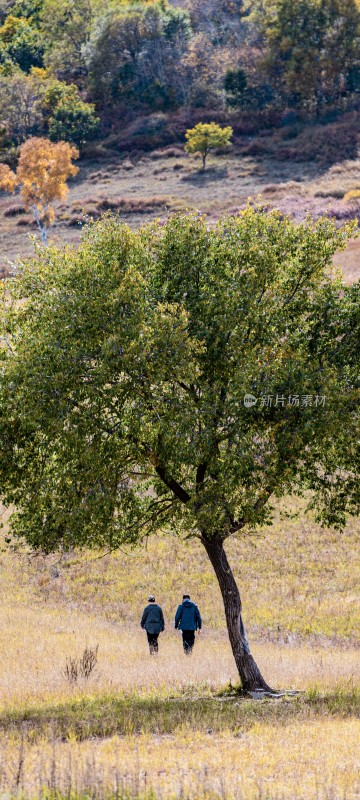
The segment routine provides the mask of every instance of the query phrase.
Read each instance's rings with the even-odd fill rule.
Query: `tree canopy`
[[[8,140],[19,146],[28,136],[47,137],[54,141],[65,140],[81,146],[87,141],[95,136],[98,130],[99,120],[95,115],[94,106],[81,100],[78,88],[75,84],[68,84],[53,77],[48,70],[33,67],[28,75],[18,71],[6,77],[0,75],[0,116],[5,128]]]
[[[296,3],[286,0],[276,0],[274,5],[270,2],[266,5],[263,22],[264,40],[267,46],[264,62],[264,68],[283,99],[293,106],[301,106],[311,111],[335,102],[349,90],[355,73],[359,69],[360,17],[360,9],[357,0],[300,0]]]
[[[244,685],[261,684],[261,675],[247,677],[244,664],[249,655],[241,620],[241,605],[223,547],[225,538],[270,520],[272,497],[310,490],[310,502],[324,524],[342,526],[347,513],[359,513],[359,398],[360,300],[359,285],[348,287],[330,271],[333,254],[344,247],[351,228],[338,229],[326,218],[297,225],[277,213],[248,207],[240,216],[223,219],[211,229],[202,216],[176,216],[164,225],[156,222],[135,233],[117,219],[107,218],[90,226],[78,251],[46,248],[9,283],[3,297],[0,399],[0,479],[4,501],[17,507],[12,519],[13,533],[46,552],[78,545],[116,548],[124,542],[133,543],[161,528],[200,537],[215,569],[223,595],[230,639]]]
[[[136,115],[143,130],[137,149],[161,146],[162,138],[153,130],[148,131],[143,116],[150,115],[155,125],[157,113],[169,114],[167,141],[172,142],[175,134],[181,137],[186,126],[199,121],[198,109],[204,109],[203,121],[234,122],[235,133],[277,126],[290,111],[299,121],[333,111],[357,110],[360,84],[360,13],[358,0],[256,0],[249,3],[238,0],[188,0],[180,3],[163,0],[7,0],[0,0],[0,117],[6,128],[5,151],[24,139],[24,129],[32,136],[50,132],[41,128],[42,109],[36,96],[36,86],[31,76],[34,69],[46,68],[50,80],[58,80],[78,89],[80,94],[61,102],[52,119],[51,138],[66,135],[80,146],[96,132],[95,115],[99,115],[104,139],[114,132],[121,141],[124,124],[130,128]],[[128,136],[124,134],[124,150]]]
[[[41,67],[43,62],[44,44],[38,31],[31,26],[25,17],[17,17],[9,15],[4,24],[0,29],[0,58],[3,60],[9,59],[20,67],[26,73],[33,67]]]
[[[191,31],[187,12],[177,9],[164,2],[155,2],[147,4],[139,4],[129,8],[118,9],[116,13],[105,15],[93,29],[86,51],[91,91],[100,108],[110,104],[131,104],[133,108],[149,107],[153,110],[171,108],[180,105],[183,100],[184,91],[181,64],[182,57],[186,51]]]

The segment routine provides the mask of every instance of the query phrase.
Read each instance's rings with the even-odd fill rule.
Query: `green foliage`
[[[15,534],[46,551],[77,545],[118,547],[124,541],[135,544],[142,536],[160,528],[227,536],[245,526],[254,526],[269,519],[268,499],[311,488],[320,520],[341,526],[346,514],[359,512],[359,286],[348,288],[328,274],[334,252],[344,247],[351,228],[338,230],[328,219],[296,225],[277,214],[249,208],[237,218],[225,218],[210,231],[203,218],[178,215],[163,226],[155,224],[137,232],[109,217],[90,227],[78,252],[49,249],[24,267],[23,273],[8,283],[3,299],[3,342],[0,391],[0,478],[5,501],[18,507],[12,523]],[[326,404],[288,403],[288,397],[326,396]],[[247,392],[260,398],[250,409],[243,404]],[[285,398],[269,406],[259,397]]]
[[[4,49],[0,48],[0,77],[5,77],[12,76],[17,70],[17,69],[13,62]]]
[[[229,69],[226,73],[224,79],[224,86],[226,97],[226,101],[229,107],[235,107],[259,110],[271,105],[274,101],[274,93],[269,83],[264,83],[261,79],[252,85],[248,84],[246,72],[241,68],[236,69]]]
[[[98,132],[100,120],[95,115],[94,105],[81,101],[78,97],[65,97],[58,102],[49,121],[49,138],[54,141],[59,141],[63,140],[75,143],[80,146],[84,145],[88,141],[94,138]]]
[[[176,9],[163,2],[156,2],[147,6],[138,6],[108,15],[95,26],[87,50],[87,64],[89,71],[91,92],[101,109],[114,103],[123,104],[131,103],[133,108],[143,108],[163,110],[179,105],[183,99],[183,88],[181,78],[181,58],[186,50],[190,34],[189,18],[187,13],[180,9]]]
[[[317,110],[326,104],[335,102],[346,93],[346,88],[351,86],[351,77],[360,64],[360,11],[356,0],[304,0],[294,3],[289,0],[278,0],[274,3],[267,3],[265,17],[262,22],[267,50],[264,63],[267,73],[282,97],[293,105]]]
[[[94,106],[81,100],[77,86],[73,84],[67,84],[52,77],[47,70],[33,68],[28,76],[18,71],[0,78],[0,113],[11,141],[18,145],[30,135],[41,135],[45,134],[54,141],[64,140],[81,145],[96,135],[98,129],[99,121],[95,115]]]
[[[43,0],[16,0],[11,10],[12,15],[16,17],[21,17],[30,18],[35,25],[39,25],[40,19],[41,14],[43,6]]]
[[[41,130],[42,117],[39,102],[41,95],[41,88],[38,82],[31,73],[27,75],[18,70],[7,70],[5,65],[4,72],[0,78],[0,116],[5,126],[9,141],[12,145],[17,145],[26,140],[27,137]]]
[[[2,53],[2,57],[8,58],[25,72],[29,72],[32,67],[41,67],[43,62],[44,46],[39,32],[30,23],[25,17],[8,16],[4,24],[0,29],[0,46]]]
[[[215,123],[198,123],[193,129],[189,129],[186,133],[187,144],[185,146],[186,151],[190,153],[201,153],[204,170],[206,167],[206,159],[209,152],[215,148],[220,147],[225,147],[229,145],[233,130],[230,126],[222,128]]]
[[[360,93],[360,63],[350,64],[346,77],[346,86],[347,90],[351,93]]]
[[[44,0],[41,18],[41,27],[46,49],[46,55],[45,59],[46,65],[51,67],[59,79],[71,82],[75,80],[82,81],[86,72],[84,58],[82,50],[88,40],[93,14],[91,3],[87,0]]]
[[[230,69],[226,72],[224,80],[224,88],[226,93],[227,101],[230,106],[239,106],[243,103],[247,85],[247,78],[246,73],[241,67],[236,69]]]

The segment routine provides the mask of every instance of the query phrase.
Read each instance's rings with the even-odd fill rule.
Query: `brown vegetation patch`
[[[133,170],[134,168],[134,164],[128,159],[126,159],[122,164],[122,169],[128,171]]]
[[[273,130],[260,131],[258,136],[249,143],[245,143],[238,139],[235,143],[244,156],[271,156],[279,161],[306,162],[316,162],[320,164],[335,164],[340,159],[357,159],[359,144],[359,112],[353,112],[344,115],[334,122],[324,123],[289,125]]]
[[[16,203],[14,203],[4,210],[4,217],[10,218],[18,215],[25,214],[26,210],[23,205]]]
[[[139,197],[131,199],[127,198],[105,198],[100,200],[97,204],[97,209],[99,213],[102,213],[108,211],[120,212],[124,214],[138,214],[155,213],[166,208],[175,207],[172,198],[164,196],[155,196],[151,198],[145,198]]]
[[[165,147],[163,148],[157,149],[151,152],[150,156],[151,160],[163,159],[170,158],[179,158],[184,156],[184,150],[179,147]]]
[[[107,173],[103,171],[99,171],[90,175],[88,179],[91,183],[98,183],[98,182],[103,180],[108,177]]]
[[[66,220],[69,226],[83,225],[91,219],[97,219],[103,214],[107,212],[117,213],[125,216],[134,215],[149,215],[162,213],[171,210],[177,210],[182,204],[175,203],[173,197],[163,196],[155,196],[151,198],[136,197],[138,198],[101,198],[97,201],[91,200],[84,200],[83,204],[76,203],[72,205],[70,215],[62,214],[62,221]]]
[[[339,153],[342,159],[352,159],[357,157],[359,144],[358,123],[358,113],[354,112],[345,116],[337,121],[324,125],[305,126],[298,136],[296,142],[291,146],[277,149],[277,159],[282,160],[291,159],[309,161],[313,160],[324,163],[333,163],[339,160]]]
[[[249,156],[258,156],[267,155],[271,153],[271,144],[267,145],[267,144],[261,141],[255,141],[243,149],[243,154]]]
[[[35,225],[35,223],[33,219],[29,216],[23,217],[21,217],[16,223],[17,226],[28,226]]]
[[[261,194],[274,194],[279,195],[284,194],[289,194],[293,192],[298,195],[305,195],[306,191],[305,187],[300,183],[296,181],[287,181],[286,183],[272,184],[268,184],[261,188]]]

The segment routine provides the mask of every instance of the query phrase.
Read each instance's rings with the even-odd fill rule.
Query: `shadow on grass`
[[[216,167],[212,166],[205,169],[201,168],[197,171],[183,175],[180,180],[183,182],[192,183],[190,184],[201,186],[205,186],[210,183],[214,181],[221,181],[225,180],[228,176],[228,171],[227,167]]]
[[[313,690],[306,694],[278,699],[268,698],[260,701],[238,696],[190,697],[177,696],[168,698],[148,696],[116,694],[91,697],[85,696],[57,704],[16,708],[0,712],[0,731],[18,734],[32,741],[44,736],[53,739],[66,739],[74,734],[78,740],[84,740],[94,736],[103,737],[141,733],[168,734],[173,733],[184,725],[195,731],[214,732],[229,730],[235,734],[249,728],[257,721],[284,723],[324,715],[360,717],[360,689],[349,690],[337,690],[328,694]]]

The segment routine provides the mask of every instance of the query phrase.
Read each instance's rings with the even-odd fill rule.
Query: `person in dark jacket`
[[[158,637],[160,632],[164,631],[165,626],[163,613],[161,607],[155,603],[155,597],[151,594],[148,598],[148,604],[144,609],[141,621],[141,627],[146,630],[150,653],[152,655],[158,652]]]
[[[201,631],[202,622],[199,610],[196,604],[190,600],[190,596],[187,594],[183,594],[183,601],[178,607],[175,617],[175,629],[182,630],[183,646],[185,654],[189,656],[192,652],[195,640],[195,630]]]

